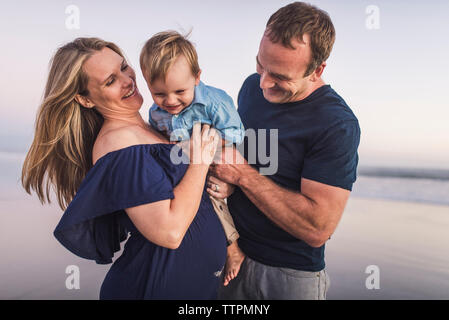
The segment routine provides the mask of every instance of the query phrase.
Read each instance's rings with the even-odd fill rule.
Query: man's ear
[[[200,69],[197,75],[195,81],[196,79],[195,84],[196,86],[199,85],[200,81],[201,70]]]
[[[318,66],[311,75],[310,79],[313,83],[314,82],[320,78],[323,72],[325,67],[326,67],[326,62],[322,62],[321,65]]]
[[[86,97],[79,94],[78,93],[75,97],[75,100],[82,106],[86,108],[93,108],[94,106],[94,105],[89,98]]]

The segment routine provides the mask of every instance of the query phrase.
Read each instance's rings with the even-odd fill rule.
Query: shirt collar
[[[196,104],[200,104],[204,106],[206,106],[208,103],[207,97],[205,92],[206,90],[206,88],[203,82],[200,81],[199,85],[195,86],[194,93],[194,98],[191,104],[191,105]]]

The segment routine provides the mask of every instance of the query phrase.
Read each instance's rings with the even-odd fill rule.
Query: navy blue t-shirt
[[[274,105],[265,99],[259,85],[260,75],[254,74],[246,79],[239,93],[238,102],[238,111],[245,128],[255,130],[256,147],[253,140],[249,142],[257,149],[257,155],[263,146],[268,154],[270,149],[270,129],[278,129],[278,164],[276,173],[267,176],[280,186],[297,192],[301,192],[301,177],[345,189],[351,190],[356,178],[356,171],[358,160],[357,150],[360,138],[360,131],[358,120],[342,98],[328,85],[320,87],[302,101]],[[320,271],[325,267],[324,258],[324,245],[319,248],[312,247],[305,242],[292,236],[269,219],[249,200],[239,187],[228,199],[229,208],[240,236],[238,242],[243,252],[251,258],[266,265],[291,268],[306,271]],[[244,137],[245,157],[248,161],[248,137]],[[258,169],[269,165],[261,165],[259,158],[252,166]],[[257,129],[265,129],[267,133],[263,135],[257,135]],[[275,155],[268,155],[272,159]]]

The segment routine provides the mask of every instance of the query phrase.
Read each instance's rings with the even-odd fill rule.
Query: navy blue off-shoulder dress
[[[188,164],[173,164],[169,157],[173,144],[147,144],[132,146],[108,153],[97,161],[94,167],[89,171],[72,201],[66,210],[55,230],[54,235],[60,243],[73,253],[81,257],[94,260],[101,265],[111,263],[114,252],[120,250],[120,243],[128,238],[121,256],[115,260],[103,282],[100,293],[100,299],[216,299],[220,276],[226,257],[226,241],[223,229],[209,199],[205,186],[199,209],[180,246],[174,250],[159,246],[146,239],[136,228],[127,215],[124,209],[148,203],[174,198],[173,190],[187,171]]]

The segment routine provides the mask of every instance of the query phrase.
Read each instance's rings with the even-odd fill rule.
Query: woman
[[[49,192],[51,185],[55,188],[59,204],[66,211],[54,232],[55,237],[68,249],[79,256],[101,263],[111,263],[114,252],[120,250],[120,243],[130,233],[122,255],[116,260],[107,274],[101,288],[100,299],[215,299],[219,283],[219,276],[225,262],[226,246],[224,233],[205,190],[206,175],[216,149],[218,140],[215,131],[207,126],[195,125],[190,146],[191,159],[197,159],[193,164],[174,164],[170,159],[171,149],[176,147],[146,124],[138,112],[144,100],[137,89],[135,74],[116,45],[96,38],[80,38],[58,49],[52,61],[43,102],[38,112],[34,140],[23,165],[22,182],[27,192],[35,190],[41,201],[50,201]]]

